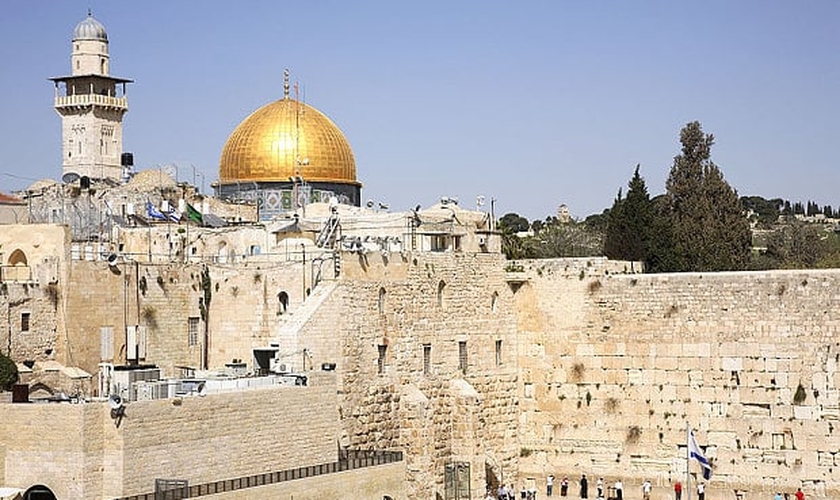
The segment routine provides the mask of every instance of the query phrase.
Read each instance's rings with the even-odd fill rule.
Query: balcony
[[[55,107],[75,107],[98,106],[124,110],[128,108],[127,97],[113,97],[104,95],[92,94],[76,94],[78,95],[60,96],[55,97]]]

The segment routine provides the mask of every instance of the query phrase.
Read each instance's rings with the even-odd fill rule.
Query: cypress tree
[[[680,139],[682,146],[681,154],[676,156],[666,184],[667,212],[672,240],[673,262],[668,266],[670,271],[713,271],[745,269],[749,260],[751,241],[749,225],[736,191],[724,180],[722,172],[710,159],[714,136],[703,133],[700,123],[695,121],[688,124],[681,130]]]

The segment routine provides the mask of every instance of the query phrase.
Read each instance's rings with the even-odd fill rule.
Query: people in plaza
[[[566,497],[568,493],[568,479],[567,477],[563,477],[560,484],[560,493],[561,497]]]
[[[603,478],[601,477],[600,476],[596,484],[597,499],[603,499],[604,497],[603,492],[604,494],[604,487]]]
[[[698,500],[705,500],[705,483],[701,481],[701,482],[698,483],[697,488],[698,496]]]
[[[585,474],[582,474],[580,482],[580,498],[583,499],[587,499],[588,497],[588,482]]]
[[[675,500],[681,500],[682,486],[681,482],[677,480],[674,486]]]
[[[546,483],[546,487],[547,495],[548,497],[552,496],[553,490],[553,486],[554,478],[553,474],[549,473],[547,477]]]
[[[507,493],[507,491],[504,484],[500,484],[497,490],[497,496],[498,500],[508,500]]]
[[[781,492],[777,492],[774,497],[774,500],[783,500],[783,496],[782,496]]]
[[[620,478],[615,482],[616,499],[619,500],[623,500],[623,484]]]
[[[795,496],[796,500],[804,500],[805,497],[803,492],[802,492],[801,488],[798,488],[795,494]]]
[[[643,497],[644,500],[650,500],[651,490],[652,486],[649,480],[645,479],[642,485],[642,489]]]

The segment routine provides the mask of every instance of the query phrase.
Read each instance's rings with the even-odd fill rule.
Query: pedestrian
[[[645,479],[642,486],[643,494],[643,499],[646,500],[650,500],[651,488],[651,483],[646,479]]]
[[[582,474],[580,482],[580,498],[583,499],[587,499],[588,497],[588,482],[586,477],[585,474]]]
[[[675,500],[681,500],[682,486],[680,481],[677,481],[674,486],[675,498]]]
[[[504,485],[500,484],[497,490],[497,496],[499,500],[508,500],[507,496],[507,492]]]
[[[568,492],[568,479],[569,478],[565,477],[561,480],[560,487],[560,493],[561,497],[566,497]]]
[[[704,500],[705,498],[705,486],[704,482],[699,482],[697,486],[698,496],[698,500]]]
[[[795,492],[795,496],[796,500],[804,500],[805,497],[803,492],[802,492],[801,488],[798,488],[796,494]]]
[[[597,498],[599,499],[603,499],[603,491],[604,487],[603,478],[601,477],[600,476],[596,484]]]
[[[549,474],[546,481],[546,485],[547,495],[548,497],[552,496],[553,490],[553,486],[554,478],[553,474],[549,473]]]
[[[623,498],[623,484],[621,480],[622,479],[618,479],[615,484],[616,495],[616,499],[618,500],[622,500]]]
[[[783,500],[782,494],[779,492],[778,491],[774,497],[774,500]]]

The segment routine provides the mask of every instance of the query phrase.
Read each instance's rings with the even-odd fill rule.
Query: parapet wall
[[[558,278],[548,273],[530,272],[516,295],[521,344],[520,355],[522,425],[519,433],[526,460],[522,461],[521,477],[543,478],[549,473],[577,478],[583,471],[592,477],[605,476],[609,485],[620,475],[632,487],[649,477],[656,486],[670,492],[673,481],[684,476],[686,423],[690,424],[714,465],[715,472],[707,498],[733,498],[734,491],[793,491],[800,486],[810,494],[836,496],[840,490],[835,472],[840,439],[834,427],[840,427],[840,374],[836,373],[840,351],[840,270],[697,274],[569,276]]]
[[[135,402],[128,405],[118,428],[105,403],[71,404],[2,404],[3,424],[0,429],[0,483],[25,489],[35,484],[45,484],[61,499],[112,498],[154,491],[155,478],[186,479],[195,484],[335,461],[337,452],[338,418],[334,382],[316,386],[255,389],[190,398]],[[320,381],[327,382],[330,377],[319,377]]]

